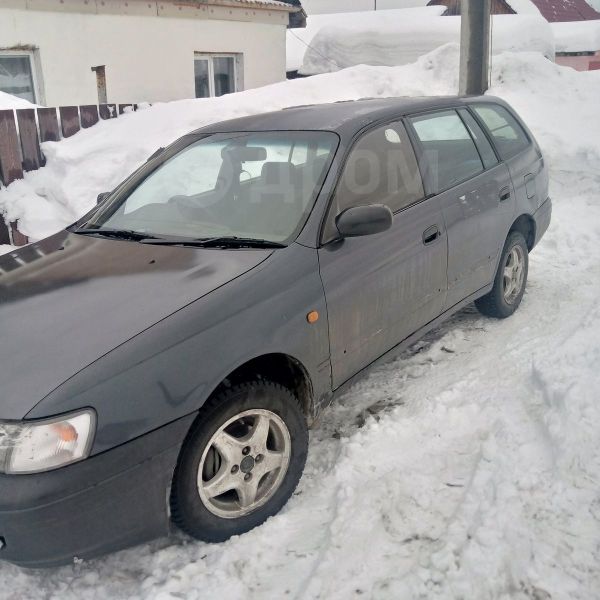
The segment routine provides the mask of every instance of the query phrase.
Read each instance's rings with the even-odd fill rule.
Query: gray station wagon
[[[548,227],[551,213],[547,172],[539,146],[509,105],[494,97],[458,98],[375,99],[300,107],[215,124],[189,134],[159,152],[111,193],[99,195],[98,206],[66,230],[0,258],[0,558],[25,566],[50,566],[111,551],[168,534],[171,522],[198,539],[216,543],[250,530],[281,509],[298,485],[307,455],[308,429],[320,411],[369,367],[405,347],[473,300],[484,315],[505,318],[521,303],[527,279],[528,255]]]

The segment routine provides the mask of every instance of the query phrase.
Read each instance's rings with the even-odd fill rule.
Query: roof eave
[[[283,12],[294,13],[299,12],[302,8],[283,3],[279,4],[275,4],[263,3],[259,0],[175,0],[171,0],[172,3],[180,5],[195,6],[199,4],[210,6],[223,6],[233,8],[242,8],[246,7],[256,10],[280,11]]]

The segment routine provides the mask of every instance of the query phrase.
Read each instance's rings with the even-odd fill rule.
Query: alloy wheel
[[[518,297],[521,292],[523,286],[525,265],[525,258],[523,250],[519,245],[515,245],[509,252],[505,263],[503,275],[503,293],[504,299],[507,303],[512,305]]]
[[[252,409],[240,413],[231,418],[216,431],[205,448],[198,468],[197,483],[199,495],[205,507],[212,513],[223,518],[237,518],[250,513],[266,503],[280,487],[289,466],[291,449],[291,440],[289,431],[284,421],[274,412],[263,409]]]

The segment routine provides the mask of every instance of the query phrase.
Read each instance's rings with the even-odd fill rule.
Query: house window
[[[0,52],[0,91],[25,99],[33,103],[37,100],[36,95],[32,57],[31,53],[21,52],[12,52]]]
[[[201,98],[219,96],[238,91],[242,86],[239,84],[241,72],[241,55],[237,54],[202,54],[196,53],[194,59],[195,89],[195,94],[196,98]]]

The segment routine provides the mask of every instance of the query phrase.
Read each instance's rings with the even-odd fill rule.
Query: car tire
[[[184,443],[175,472],[171,492],[171,518],[179,528],[195,538],[208,542],[222,542],[234,535],[242,534],[261,524],[285,505],[297,486],[305,466],[308,444],[308,427],[297,397],[288,389],[271,381],[257,380],[252,382],[233,385],[209,400],[202,409]]]
[[[509,234],[505,243],[494,281],[493,288],[489,293],[475,301],[476,306],[483,315],[495,318],[505,318],[510,316],[516,311],[520,304],[526,288],[528,269],[528,248],[524,237],[520,232],[514,231]]]

